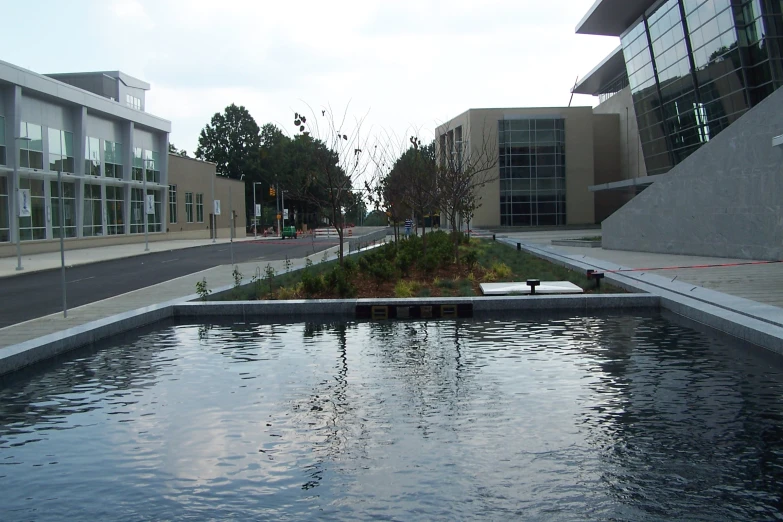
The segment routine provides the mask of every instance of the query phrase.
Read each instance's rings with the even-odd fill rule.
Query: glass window
[[[141,148],[134,148],[133,155],[132,180],[137,181],[143,181],[143,173],[144,165],[143,152]]]
[[[169,185],[169,223],[173,224],[177,224],[177,189],[176,185]]]
[[[131,188],[131,205],[130,228],[130,233],[144,233],[144,219],[143,215],[144,209],[143,192],[143,188]]]
[[[542,118],[540,119],[504,120],[499,121],[499,129],[505,129],[499,136],[499,163],[504,166],[501,172],[502,181],[500,190],[501,210],[501,223],[507,226],[534,226],[546,224],[564,225],[566,221],[565,205],[557,205],[556,201],[565,200],[565,183],[560,181],[565,179],[565,123],[563,119]],[[536,204],[542,198],[549,198],[544,206]],[[513,144],[509,140],[515,140]]]
[[[125,233],[124,224],[124,191],[123,187],[107,186],[106,189],[107,228],[107,235],[116,235]]]
[[[122,146],[120,143],[104,141],[104,172],[105,176],[119,179],[123,179],[123,169]]]
[[[52,213],[51,219],[52,227],[52,238],[60,238],[61,204],[62,206],[64,238],[77,237],[76,218],[76,193],[75,184],[71,182],[62,182],[63,192],[62,197],[59,192],[59,184],[55,179],[50,182],[51,205]]]
[[[69,132],[51,128],[48,129],[49,149],[49,171],[74,173],[74,161],[73,134]]]
[[[38,169],[43,170],[43,149],[42,130],[41,126],[25,122],[21,122],[20,129],[19,149],[20,155],[20,167],[27,168]]]
[[[19,217],[20,233],[21,240],[39,240],[46,239],[46,227],[45,204],[44,181],[26,178],[20,179],[20,188],[30,190],[30,195],[31,217]]]
[[[6,242],[10,241],[10,231],[9,222],[10,214],[8,189],[9,185],[7,176],[0,176],[0,242]]]
[[[204,213],[203,198],[203,194],[199,193],[196,196],[196,220],[199,224],[204,222]]]
[[[99,236],[103,235],[102,202],[101,185],[84,184],[83,215],[83,236],[87,237],[94,236]]]
[[[99,139],[90,137],[85,137],[85,175],[97,176],[101,176],[100,167],[100,154]]]
[[[144,167],[146,170],[147,182],[160,183],[160,173],[159,152],[144,150]]]
[[[4,117],[0,116],[0,165],[6,165],[7,163],[6,157],[7,157],[6,151],[5,138],[5,121]]]
[[[189,192],[185,192],[185,199],[186,221],[188,223],[193,223],[193,193]]]

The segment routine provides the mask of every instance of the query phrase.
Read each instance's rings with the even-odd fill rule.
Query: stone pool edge
[[[317,318],[349,320],[356,320],[356,307],[362,305],[406,306],[463,304],[472,303],[474,314],[486,315],[494,312],[547,311],[545,310],[584,312],[610,310],[660,310],[661,300],[657,295],[646,293],[635,294],[596,294],[590,295],[475,297],[449,298],[297,300],[291,301],[223,301],[193,302],[195,295],[119,314],[7,347],[0,351],[0,376],[6,375],[37,363],[115,335],[170,318],[236,317],[245,320],[255,318],[284,318],[295,321]]]
[[[659,296],[661,308],[688,319],[723,333],[774,352],[783,356],[783,324],[776,319],[777,308],[771,306],[710,290],[679,281],[672,281],[654,274],[641,272],[611,273],[607,272],[604,280],[630,292],[640,292]],[[604,271],[601,267],[607,265],[589,257],[575,258],[539,245],[528,244],[505,238],[498,238],[498,241],[514,248],[518,248],[538,257],[573,270],[585,272],[589,269]]]

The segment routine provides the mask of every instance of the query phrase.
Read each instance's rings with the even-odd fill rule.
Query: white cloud
[[[370,110],[369,124],[400,134],[410,125],[426,129],[471,107],[567,105],[575,76],[585,74],[619,44],[617,39],[575,35],[574,28],[593,0],[552,0],[545,2],[510,0],[467,1],[413,0],[363,0],[263,2],[252,0],[118,0],[111,2],[93,0],[93,8],[85,11],[88,30],[73,33],[72,48],[83,51],[54,57],[47,51],[59,43],[55,33],[45,33],[26,48],[10,50],[7,59],[38,71],[120,70],[149,82],[153,86],[147,97],[148,111],[172,121],[172,141],[179,147],[195,150],[198,134],[211,116],[233,102],[247,107],[259,123],[276,122],[292,131],[292,114],[306,102],[315,107],[328,103],[337,108],[349,103],[357,116]],[[68,16],[78,18],[66,4],[53,2],[42,12],[37,24],[66,23]],[[20,40],[26,32],[12,27],[9,40]],[[594,104],[592,97],[576,96],[573,104]]]

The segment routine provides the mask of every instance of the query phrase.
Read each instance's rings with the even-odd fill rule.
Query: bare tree
[[[308,106],[310,114],[294,113],[294,123],[305,140],[310,139],[314,140],[311,159],[312,171],[305,172],[297,187],[291,187],[298,196],[312,204],[325,217],[336,230],[339,240],[339,261],[342,266],[344,254],[344,232],[345,223],[343,209],[351,202],[353,186],[363,175],[368,165],[366,147],[368,139],[361,134],[364,117],[348,122],[348,106],[342,114],[335,114],[330,106],[324,107],[316,113]]]
[[[438,165],[437,183],[440,207],[447,216],[453,234],[455,260],[459,263],[459,229],[463,219],[471,219],[476,210],[480,207],[480,190],[498,178],[498,152],[497,139],[492,136],[485,122],[482,126],[476,129],[457,127],[452,129],[450,126],[440,127],[436,139],[436,153]],[[475,136],[478,141],[472,143],[469,136]]]

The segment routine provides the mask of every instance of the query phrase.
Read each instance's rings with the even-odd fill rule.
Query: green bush
[[[356,292],[355,286],[351,283],[349,275],[344,268],[338,265],[333,268],[332,271],[327,274],[324,281],[328,290],[337,293],[339,297],[344,298],[353,296]]]
[[[301,279],[302,289],[306,295],[311,296],[323,292],[325,288],[325,283],[322,275],[314,274],[312,270],[306,268],[301,271]]]

